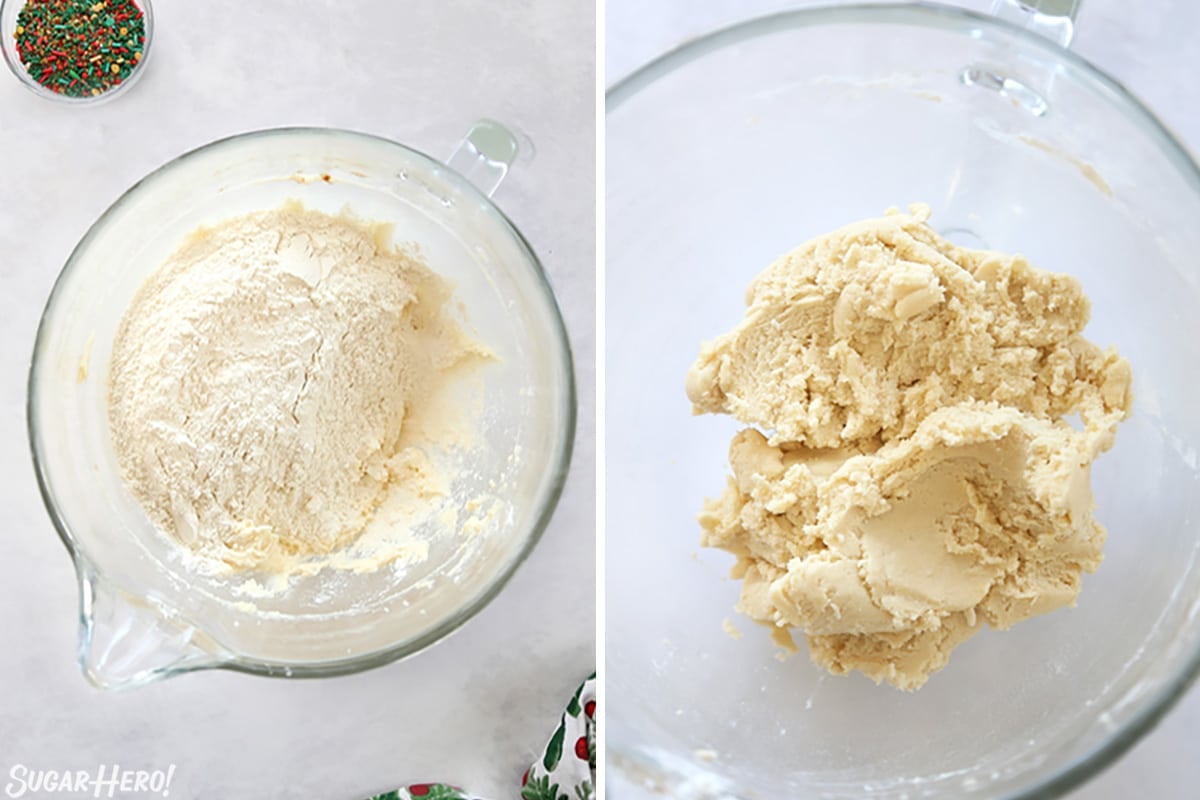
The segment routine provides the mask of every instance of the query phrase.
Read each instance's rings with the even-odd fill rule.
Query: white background
[[[525,0],[521,2],[345,0],[156,0],[157,34],[147,72],[129,94],[98,108],[70,108],[35,97],[0,67],[0,520],[0,788],[16,763],[43,769],[93,769],[102,762],[141,770],[178,765],[170,797],[224,800],[309,797],[352,800],[408,782],[445,780],[498,799],[514,797],[521,774],[539,751],[574,687],[594,668],[594,440],[595,10],[590,0]],[[299,124],[332,125],[387,135],[436,156],[447,157],[473,119],[491,116],[523,131],[538,149],[534,160],[520,162],[495,198],[529,239],[551,274],[574,344],[581,402],[578,439],[567,492],[543,540],[500,597],[453,637],[415,658],[360,675],[320,681],[286,681],[215,672],[187,675],[129,693],[107,694],[87,686],[75,663],[76,595],[70,562],[41,506],[30,465],[24,427],[25,380],[38,315],[59,268],[90,223],[126,188],[156,166],[212,139],[257,128]]]
[[[1200,28],[1200,4],[1178,0],[1159,0],[1134,4],[1117,0],[1083,0],[1073,49],[1127,85],[1153,109],[1195,154],[1200,152],[1200,85],[1194,78],[1200,66],[1200,50],[1195,49],[1195,34]],[[611,84],[653,57],[692,38],[738,20],[817,3],[804,0],[661,0],[651,3],[640,0],[606,0],[606,81]],[[1070,800],[1126,800],[1131,797],[1157,800],[1192,800],[1200,795],[1200,689],[1194,688],[1165,720],[1122,760],[1088,784],[1069,795]],[[955,4],[986,12],[992,4],[986,0],[959,1]]]
[[[7,74],[0,74],[0,414],[0,629],[7,638],[0,661],[0,784],[13,764],[62,769],[93,768],[102,761],[140,769],[178,764],[172,797],[355,798],[410,780],[449,779],[498,798],[506,798],[575,683],[592,667],[594,388],[593,9],[584,0],[523,0],[519,2],[276,0],[259,2],[158,0],[156,50],[144,79],[128,96],[96,109],[66,109],[35,98]],[[551,273],[574,342],[581,399],[580,432],[569,487],[546,537],[503,594],[455,637],[414,659],[355,677],[292,683],[217,672],[186,676],[130,693],[108,695],[86,686],[75,665],[75,597],[70,564],[38,501],[24,437],[24,382],[36,319],[56,272],[91,221],[133,181],[168,159],[217,137],[251,129],[290,124],[329,124],[389,135],[438,156],[447,154],[473,118],[488,115],[517,126],[533,139],[538,155],[514,171],[496,199],[530,239]],[[1131,4],[1113,0],[1086,0],[1075,48],[1141,95],[1194,150],[1200,150],[1200,96],[1193,43],[1200,7],[1186,2]],[[606,54],[610,81],[684,39],[740,17],[804,4],[779,0],[609,0]],[[1200,780],[1200,692],[1193,691],[1156,731],[1113,768],[1072,797],[1090,800],[1191,798]]]

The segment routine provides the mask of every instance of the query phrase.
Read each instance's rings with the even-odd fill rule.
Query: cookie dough
[[[951,650],[986,624],[1002,630],[1023,619],[1075,603],[1083,574],[1099,566],[1106,532],[1094,519],[1089,464],[1112,445],[1117,424],[1129,414],[1131,373],[1127,360],[1082,338],[1091,308],[1076,279],[1034,268],[1021,257],[959,248],[928,226],[929,208],[918,206],[846,227],[803,245],[768,267],[748,289],[746,317],[734,330],[707,344],[686,378],[695,413],[725,413],[750,426],[736,435],[729,451],[733,474],[720,498],[708,501],[700,517],[704,544],[726,549],[738,557],[733,574],[743,581],[739,608],[790,646],[792,629],[805,631],[813,660],[836,674],[856,670],[905,690],[916,689],[948,662]]]

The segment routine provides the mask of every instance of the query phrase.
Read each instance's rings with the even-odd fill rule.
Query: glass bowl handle
[[[994,0],[991,11],[992,15],[1001,20],[1033,32],[1065,48],[1069,46],[1074,33],[1075,22],[1082,0]],[[1050,109],[1048,89],[1053,82],[1052,76],[1043,76],[1034,81],[1015,75],[1010,67],[975,62],[962,69],[959,77],[963,84],[984,89],[1010,100],[1036,117],[1044,117]]]
[[[1064,47],[1068,47],[1074,34],[1075,20],[1082,0],[995,0],[990,13],[1001,19],[1040,34]]]
[[[532,155],[532,147],[527,138],[520,136],[502,124],[490,119],[481,119],[473,124],[445,163],[475,185],[484,194],[490,198],[504,179],[512,165],[523,152],[528,155]]]

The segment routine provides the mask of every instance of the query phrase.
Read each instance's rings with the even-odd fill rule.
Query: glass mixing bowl
[[[1053,41],[997,19],[943,7],[880,5],[803,10],[748,22],[700,39],[654,62],[610,90],[607,115],[607,733],[610,795],[621,800],[659,794],[683,798],[935,798],[1056,796],[1112,761],[1153,724],[1194,679],[1200,659],[1199,419],[1192,394],[1200,383],[1200,269],[1200,175],[1194,162],[1151,113],[1112,80]],[[1023,253],[1041,267],[1077,275],[1094,304],[1088,338],[1117,347],[1134,367],[1136,410],[1092,470],[1099,518],[1109,531],[1105,562],[1084,584],[1078,607],[1031,619],[1004,633],[986,630],[955,651],[948,667],[913,695],[876,685],[861,675],[829,677],[802,654],[780,663],[767,632],[734,613],[739,584],[728,578],[732,555],[699,549],[696,513],[723,486],[729,439],[740,426],[730,419],[690,416],[683,377],[705,341],[741,319],[745,286],[774,258],[815,235],[914,201],[931,203],[934,225],[961,243]],[[721,629],[726,617],[745,634],[735,641]]]
[[[360,133],[326,129],[281,129],[236,136],[186,154],[141,180],[102,215],[73,252],[52,292],[38,330],[29,383],[28,419],[36,471],[48,510],[76,563],[81,589],[81,660],[88,678],[101,686],[129,686],[192,669],[222,667],[269,675],[320,676],[361,670],[416,652],[458,627],[494,597],[537,541],[557,502],[569,463],[575,420],[574,382],[568,342],[551,288],[532,249],[488,197],[516,155],[516,141],[496,123],[482,122],[472,130],[448,166],[394,142]],[[413,536],[430,542],[427,560],[361,573],[329,569],[297,579],[279,596],[246,596],[246,575],[197,575],[176,545],[155,529],[119,477],[107,419],[108,376],[114,330],[135,292],[190,231],[242,213],[278,207],[290,199],[333,214],[347,208],[360,218],[392,223],[396,243],[416,243],[430,267],[453,283],[469,329],[497,355],[445,403],[478,409],[477,435],[466,447],[428,456],[458,465],[442,472],[451,484],[439,510],[420,519]],[[457,524],[448,523],[444,509],[457,510]]]

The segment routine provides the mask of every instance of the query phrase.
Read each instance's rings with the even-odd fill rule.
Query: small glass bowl
[[[6,64],[22,84],[41,97],[72,105],[94,105],[106,102],[126,92],[144,73],[150,56],[154,27],[154,16],[151,0],[133,0],[143,11],[145,31],[141,60],[121,83],[102,92],[98,95],[70,96],[53,91],[39,83],[26,69],[15,47],[15,34],[18,15],[29,0],[0,0],[0,47]]]

